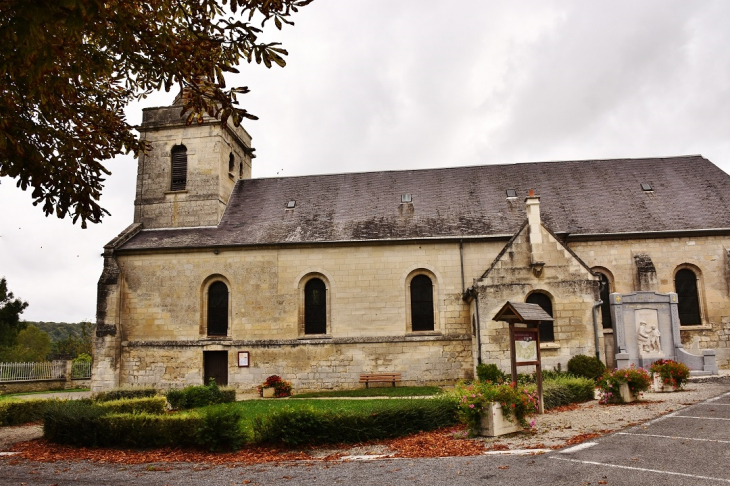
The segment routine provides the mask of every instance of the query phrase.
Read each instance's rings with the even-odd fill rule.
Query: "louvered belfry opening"
[[[434,331],[433,287],[431,279],[425,275],[417,275],[412,280],[410,285],[411,305],[411,331]]]
[[[305,288],[305,319],[304,334],[326,334],[326,287],[323,281],[317,278],[313,278],[306,283]]]
[[[678,309],[680,325],[684,326],[689,325],[700,325],[701,321],[696,274],[692,270],[684,268],[678,271],[675,276],[675,289],[678,296]]]
[[[538,292],[528,295],[525,303],[535,304],[539,305],[544,311],[552,317],[554,317],[553,312],[552,301],[548,295]],[[554,327],[552,321],[540,321],[539,328],[540,342],[554,342]]]
[[[208,290],[208,315],[207,323],[209,336],[226,336],[228,325],[228,289],[225,283],[219,281],[212,284]]]
[[[183,145],[176,145],[171,152],[171,182],[170,191],[180,191],[186,189],[187,177],[187,148]]]

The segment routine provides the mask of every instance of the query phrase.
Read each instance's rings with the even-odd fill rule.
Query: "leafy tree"
[[[91,355],[92,351],[92,342],[91,337],[92,325],[89,321],[85,321],[80,324],[80,331],[79,335],[71,333],[65,338],[53,341],[51,347],[51,353],[54,359],[73,359],[84,354]]]
[[[98,223],[107,212],[98,202],[106,175],[110,173],[100,162],[123,153],[139,154],[145,147],[126,120],[123,110],[131,102],[162,88],[168,91],[177,84],[184,93],[181,116],[187,113],[187,123],[202,122],[204,114],[239,124],[243,118],[256,118],[238,105],[236,97],[249,91],[247,87],[226,88],[224,72],[237,72],[235,66],[244,61],[283,66],[286,52],[277,42],[267,43],[258,39],[269,20],[280,30],[283,24],[291,24],[290,15],[313,0],[14,0],[0,0],[0,175],[14,178],[23,190],[32,188],[33,205],[41,204],[46,216],[54,212],[60,219],[68,215],[85,227],[87,221]],[[250,22],[261,20],[261,29]]]
[[[12,362],[34,362],[45,361],[51,350],[51,340],[47,333],[42,331],[33,325],[30,325],[18,333],[16,345],[6,350],[3,354],[3,361]]]
[[[0,348],[13,346],[16,342],[18,333],[26,328],[26,323],[20,321],[20,315],[29,304],[18,299],[15,299],[13,293],[8,291],[6,279],[0,277]]]

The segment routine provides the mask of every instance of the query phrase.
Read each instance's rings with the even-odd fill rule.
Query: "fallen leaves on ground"
[[[55,444],[43,439],[39,439],[15,444],[14,450],[20,453],[18,456],[28,460],[43,462],[68,461],[79,461],[84,460],[93,462],[131,464],[168,463],[204,463],[218,465],[236,463],[253,464],[280,461],[313,460],[309,453],[279,448],[253,447],[234,452],[207,452],[192,450],[165,448],[149,450],[126,450],[106,448],[79,448],[71,446]]]
[[[458,439],[454,437],[454,431],[458,429],[444,429],[428,432],[423,432],[405,437],[383,441],[382,444],[389,446],[391,450],[395,452],[394,457],[405,457],[409,458],[426,457],[467,456],[479,455],[485,451],[485,446],[483,442],[474,440],[468,440]]]

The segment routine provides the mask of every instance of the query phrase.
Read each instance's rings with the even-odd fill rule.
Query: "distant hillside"
[[[42,331],[46,332],[50,337],[52,342],[60,341],[65,339],[70,336],[77,338],[81,338],[81,323],[67,323],[45,322],[38,322],[26,321],[28,325],[33,325],[37,327]]]

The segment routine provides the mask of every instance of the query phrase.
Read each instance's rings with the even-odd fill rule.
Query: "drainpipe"
[[[599,299],[593,306],[592,310],[592,314],[594,330],[595,350],[596,358],[600,360],[599,338],[598,321],[597,323],[596,309],[603,304],[603,301]]]
[[[461,271],[462,291],[462,295],[464,294],[465,290],[464,270],[463,251],[463,238],[460,238],[459,244],[460,256]]]

